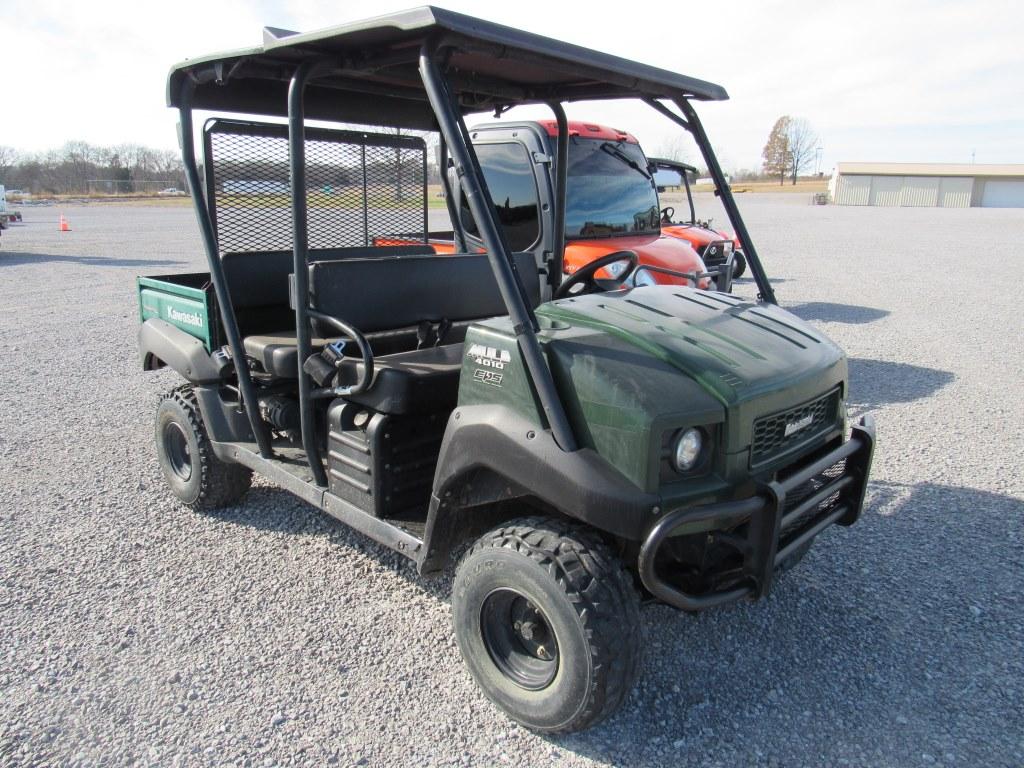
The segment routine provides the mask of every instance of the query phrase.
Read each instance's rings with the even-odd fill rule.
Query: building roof
[[[942,163],[883,163],[861,162],[839,162],[836,166],[836,175],[881,175],[904,176],[943,176],[966,177],[1024,177],[1024,164],[964,164]]]
[[[307,33],[265,28],[262,45],[189,60],[173,66],[168,79],[168,105],[177,107],[182,81],[190,77],[197,83],[193,103],[197,109],[275,115],[285,115],[288,82],[298,63],[314,59],[327,65],[306,88],[306,118],[427,128],[434,122],[417,69],[421,44],[431,40],[448,49],[444,65],[461,109],[466,113],[488,111],[500,106],[549,101],[648,97],[723,100],[729,97],[721,86],[594,50],[438,8],[428,6]],[[616,34],[611,24],[607,34]]]

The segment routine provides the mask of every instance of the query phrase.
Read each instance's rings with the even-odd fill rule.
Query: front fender
[[[420,572],[427,573],[442,569],[452,546],[481,528],[524,513],[519,505],[499,504],[530,497],[566,516],[618,537],[638,541],[652,518],[652,510],[660,505],[660,496],[642,491],[590,448],[567,453],[558,447],[551,433],[502,406],[482,405],[458,407],[449,419],[439,456],[425,532]]]

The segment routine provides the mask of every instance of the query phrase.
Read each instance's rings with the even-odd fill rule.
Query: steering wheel
[[[628,260],[629,264],[624,272],[614,279],[622,285],[638,266],[639,258],[635,252],[628,250],[622,250],[601,257],[587,264],[567,278],[554,293],[553,299],[561,299],[573,295],[580,295],[605,289],[598,283],[595,277],[596,272],[610,264]],[[584,284],[584,290],[579,294],[572,294],[571,291],[576,285]]]
[[[662,223],[672,223],[672,218],[675,213],[674,207],[668,206],[661,210],[662,218]]]

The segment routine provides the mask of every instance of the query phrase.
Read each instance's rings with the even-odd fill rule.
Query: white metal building
[[[1024,207],[1024,164],[957,164],[840,162],[829,182],[830,199],[836,204],[917,207]]]

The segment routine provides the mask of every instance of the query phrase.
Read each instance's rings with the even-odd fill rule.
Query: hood
[[[683,272],[703,272],[706,268],[698,253],[686,240],[659,234],[651,234],[568,241],[565,248],[564,269],[566,273],[572,274],[586,264],[602,256],[621,250],[630,250],[637,253],[640,263]],[[655,279],[660,283],[680,285],[684,280],[666,275],[656,274]],[[598,277],[611,277],[598,272]]]
[[[846,383],[846,358],[840,349],[823,334],[777,306],[749,302],[728,294],[665,286],[652,286],[563,299],[543,305],[536,312],[552,321],[616,338],[624,346],[657,358],[688,377],[726,409],[733,451],[740,447],[754,419],[807,401]]]
[[[690,243],[696,248],[702,247],[712,242],[726,240],[738,244],[738,240],[728,233],[723,231],[718,231],[694,225],[667,225],[662,227],[662,233],[671,237],[681,239]]]

